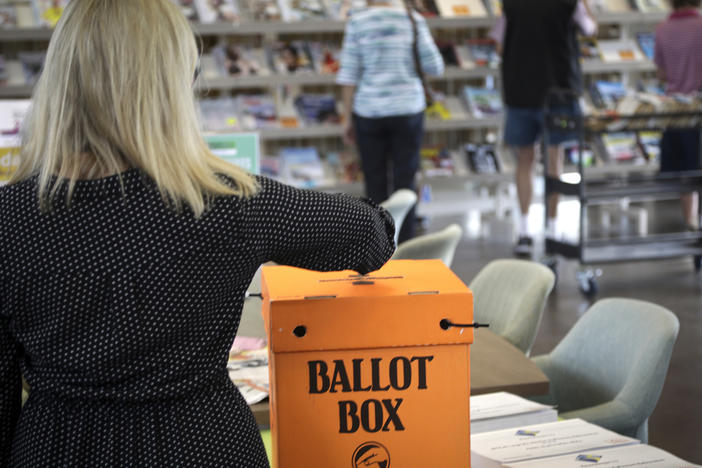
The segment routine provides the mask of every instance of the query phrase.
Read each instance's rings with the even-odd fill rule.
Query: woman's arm
[[[9,327],[10,320],[3,315],[2,301],[0,297],[0,466],[9,466],[9,462],[13,438],[21,407],[21,393],[22,385],[19,364],[19,347],[10,332]]]
[[[443,74],[445,65],[442,57],[437,47],[424,18],[418,15],[414,15],[417,19],[418,37],[417,39],[421,65],[423,70],[426,75],[435,76],[439,76]]]

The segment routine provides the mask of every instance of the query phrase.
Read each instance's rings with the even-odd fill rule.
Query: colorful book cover
[[[20,130],[25,117],[29,111],[31,104],[31,100],[2,100],[0,103],[0,185],[5,184],[17,169],[20,161],[20,147],[21,143]]]
[[[333,20],[346,21],[354,12],[367,8],[367,2],[364,0],[324,0],[324,4],[328,17]]]
[[[282,21],[282,16],[278,2],[275,0],[247,0],[245,5],[248,9],[248,17],[256,21]]]
[[[569,165],[579,165],[580,155],[581,155],[580,146],[577,142],[566,142],[561,146],[564,156],[565,163]],[[594,153],[589,145],[585,144],[582,148],[583,166],[586,167],[591,167],[595,163]]]
[[[636,133],[626,132],[620,133],[608,133],[601,136],[602,143],[606,154],[610,161],[619,162],[632,162],[640,158]]]
[[[501,113],[503,109],[502,99],[499,91],[493,89],[479,88],[466,86],[463,91],[468,106],[475,118],[482,118],[497,115]]]
[[[665,1],[663,0],[634,0],[636,7],[640,12],[647,13],[659,13],[666,12],[670,10]]]
[[[446,148],[438,146],[427,146],[420,149],[420,162],[422,171],[427,177],[444,176],[449,176],[454,174],[455,170],[455,165],[450,153]]]
[[[500,172],[500,166],[495,147],[496,146],[487,144],[479,145],[470,143],[464,145],[463,149],[466,159],[466,161],[472,172],[476,174],[496,174]]]
[[[255,49],[238,45],[232,42],[222,41],[212,48],[211,53],[215,60],[217,68],[222,76],[266,76],[268,71],[265,66],[263,50],[259,49]]]
[[[314,19],[326,19],[326,11],[321,0],[279,0],[279,4],[282,15],[283,21],[290,22]]]
[[[340,123],[340,116],[338,112],[335,97],[330,94],[301,94],[295,100],[295,106],[299,114],[307,124]]]
[[[242,126],[247,129],[255,129],[277,127],[278,123],[276,108],[275,103],[272,97],[267,95],[241,95],[237,97],[237,106],[239,113]]]
[[[46,27],[55,27],[68,3],[68,0],[33,0],[33,4],[35,12],[36,21],[39,26]]]
[[[325,171],[317,149],[313,147],[287,147],[281,149],[279,153],[280,161],[280,177],[283,182],[296,187],[307,188],[313,188],[321,186],[326,182]]]
[[[0,5],[0,28],[10,28],[17,27],[17,13],[14,5]]]
[[[221,132],[241,130],[236,99],[229,97],[224,98],[210,99],[203,99],[199,100],[200,111],[203,130],[211,132]]]
[[[189,20],[194,22],[198,20],[197,10],[196,9],[194,0],[172,0],[175,4],[179,6],[184,16]]]
[[[318,73],[326,75],[333,75],[337,73],[340,67],[340,49],[336,44],[324,42],[310,42],[308,44],[309,50],[313,63],[315,69]]]
[[[232,23],[239,22],[240,18],[239,11],[234,0],[195,0],[195,5],[199,19],[201,23],[213,23],[217,22]]]
[[[484,3],[480,0],[436,0],[436,4],[439,12],[442,17],[484,17],[488,16]]]
[[[497,52],[497,44],[491,39],[469,39],[467,42],[472,61],[478,67],[496,67],[499,62],[499,55]]]
[[[643,54],[642,54],[634,40],[626,39],[620,40],[598,40],[598,46],[602,60],[607,63],[616,63],[638,61],[646,60]]]
[[[637,33],[637,40],[642,52],[649,60],[653,61],[655,57],[655,33]]]
[[[579,36],[578,41],[580,56],[583,59],[600,59],[600,52],[598,46],[597,39],[591,37]]]
[[[291,42],[279,42],[272,45],[268,50],[271,69],[280,74],[303,74],[314,73],[314,69],[307,45],[304,41],[293,41]]]
[[[596,81],[592,86],[591,93],[593,104],[597,107],[603,109],[616,109],[618,102],[627,95],[627,90],[622,82],[606,81]]]

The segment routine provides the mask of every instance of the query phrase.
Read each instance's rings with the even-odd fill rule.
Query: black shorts
[[[692,129],[678,129],[665,131],[661,140],[661,172],[676,172],[700,169],[700,131]]]

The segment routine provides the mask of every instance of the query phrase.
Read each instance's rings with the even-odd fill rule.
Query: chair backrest
[[[528,355],[535,339],[548,296],[553,288],[556,277],[550,269],[538,263],[524,260],[502,259],[493,261],[484,267],[469,285],[474,295],[474,318],[477,322],[490,324],[490,330],[504,338]]]
[[[645,422],[655,408],[664,383],[673,347],[679,331],[679,321],[672,312],[655,304],[631,299],[613,298],[599,301],[590,308],[549,355],[549,366],[567,370],[556,381],[552,380],[552,391],[559,405],[559,412],[566,412],[594,406],[617,399],[628,407],[638,420],[630,422],[633,427]]]
[[[456,248],[462,235],[462,228],[457,224],[452,224],[440,231],[433,233],[422,235],[402,243],[397,249],[391,259],[439,259],[443,261],[446,266],[450,267],[453,260]]]
[[[395,192],[386,200],[379,204],[389,212],[393,219],[395,224],[395,245],[397,246],[399,234],[403,222],[407,214],[417,201],[417,196],[414,191],[407,189],[400,189]]]

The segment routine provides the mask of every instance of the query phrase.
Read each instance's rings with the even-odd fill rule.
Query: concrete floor
[[[649,422],[650,444],[668,451],[690,462],[702,464],[702,405],[700,401],[702,397],[702,276],[694,273],[691,258],[650,262],[613,264],[601,267],[603,275],[598,282],[600,291],[597,298],[616,297],[634,298],[653,302],[672,310],[680,320],[680,333],[672,355],[668,376],[658,405]],[[562,338],[593,302],[580,295],[575,278],[578,262],[561,260],[558,267],[559,281],[550,298],[532,352],[532,356],[549,352]],[[511,257],[512,245],[507,239],[510,235],[484,235],[480,238],[462,240],[458,247],[452,268],[467,284],[488,261],[498,258]],[[669,204],[657,210],[659,214],[651,222],[660,228],[662,220],[669,225],[668,218],[676,219],[678,211],[676,204]],[[430,231],[456,220],[435,219],[429,226]]]

